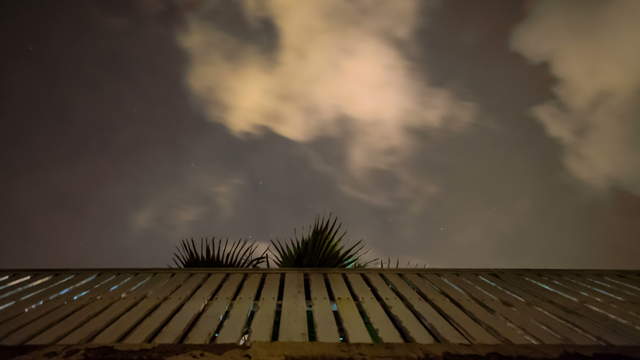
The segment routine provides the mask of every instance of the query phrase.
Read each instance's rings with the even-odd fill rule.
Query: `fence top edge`
[[[49,268],[31,269],[27,268],[5,269],[0,269],[0,273],[67,273],[100,272],[135,273],[172,273],[176,272],[211,273],[274,273],[297,272],[342,273],[400,272],[405,273],[417,272],[423,273],[461,273],[465,272],[478,273],[488,273],[492,272],[505,273],[522,273],[539,272],[552,273],[556,272],[579,273],[621,273],[625,274],[634,273],[640,274],[640,269],[581,269],[547,268],[425,268],[398,268],[386,269],[376,268],[354,269],[328,268],[274,268],[270,269],[262,268],[249,269],[229,268],[189,268],[185,269],[167,268]]]

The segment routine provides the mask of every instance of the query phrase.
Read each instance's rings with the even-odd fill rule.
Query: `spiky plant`
[[[400,268],[400,258],[396,258],[395,262],[394,263],[390,257],[388,257],[386,263],[384,259],[379,259],[379,268],[384,269],[384,268],[391,269],[393,268],[398,269]],[[419,267],[427,268],[428,266],[429,265],[425,264],[421,267],[419,263],[412,264],[408,260],[405,268],[421,268]]]
[[[275,264],[279,267],[318,267],[347,268],[357,263],[366,252],[361,239],[348,248],[342,243],[347,232],[341,231],[342,224],[338,223],[338,219],[330,214],[327,218],[317,217],[313,225],[308,232],[300,235],[294,230],[294,237],[287,242],[282,242],[278,240],[271,240],[274,249],[269,251]]]
[[[407,261],[406,266],[401,266],[401,262],[399,257],[393,259],[389,256],[386,260],[384,259],[376,258],[372,260],[361,262],[354,263],[351,267],[355,269],[372,268],[391,269],[412,268],[429,268],[428,264],[411,263],[410,261]]]
[[[213,237],[209,239],[201,238],[198,245],[193,238],[182,240],[177,247],[173,260],[177,267],[182,268],[254,268],[265,262],[266,258],[266,250],[260,255],[256,257],[257,244],[242,239],[229,243],[229,239],[223,240]]]

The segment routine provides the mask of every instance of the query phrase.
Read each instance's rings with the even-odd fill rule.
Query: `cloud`
[[[234,176],[220,177],[199,175],[191,177],[186,185],[174,191],[160,194],[136,209],[131,216],[131,224],[133,231],[137,234],[159,228],[168,233],[174,238],[188,236],[191,230],[199,225],[207,222],[213,213],[219,221],[225,221],[235,214],[236,198],[243,185],[242,181]]]
[[[640,45],[640,2],[635,0],[595,1],[551,1],[534,2],[527,17],[515,30],[511,39],[511,48],[535,63],[546,63],[557,81],[553,91],[556,98],[532,108],[532,113],[544,126],[547,132],[564,146],[566,167],[577,177],[598,188],[619,187],[640,195]]]
[[[277,28],[277,43],[274,50],[268,51],[255,42],[246,41],[242,36],[222,30],[206,17],[219,9],[214,7],[202,8],[190,16],[187,29],[178,39],[189,55],[188,85],[204,107],[210,119],[223,123],[236,135],[258,134],[267,129],[299,143],[309,143],[321,137],[346,137],[346,176],[340,186],[353,195],[374,200],[381,187],[371,185],[366,178],[375,170],[394,170],[402,183],[410,187],[421,181],[411,180],[402,164],[414,147],[410,133],[413,128],[432,128],[461,129],[471,119],[472,105],[459,100],[447,90],[429,85],[422,71],[405,56],[415,44],[414,31],[419,21],[423,21],[420,2],[411,0],[396,1],[364,0],[348,1],[334,0],[286,1],[243,1],[244,15],[249,26],[258,26],[267,18]]]

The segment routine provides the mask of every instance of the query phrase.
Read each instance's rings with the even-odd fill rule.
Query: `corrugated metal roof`
[[[365,270],[166,270],[105,269],[93,270],[0,271],[0,345],[35,344],[136,343],[245,343],[267,341],[374,343],[525,344],[640,345],[640,271],[482,270],[437,270],[433,269]]]

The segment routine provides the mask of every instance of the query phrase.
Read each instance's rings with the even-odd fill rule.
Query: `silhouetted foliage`
[[[174,262],[177,267],[184,268],[254,268],[265,262],[266,258],[265,254],[266,250],[259,256],[255,256],[257,245],[246,240],[239,240],[235,241],[230,244],[228,239],[223,241],[214,237],[208,239],[201,238],[198,245],[193,238],[182,240],[177,247],[177,251],[174,254]]]
[[[338,219],[330,214],[326,219],[317,217],[313,225],[306,234],[298,235],[294,229],[294,237],[287,242],[283,242],[279,240],[271,241],[275,250],[268,250],[273,256],[275,264],[279,267],[297,267],[301,268],[312,267],[347,268],[359,262],[364,252],[364,246],[361,239],[346,249],[342,242],[347,232],[340,231],[342,224],[338,223]]]
[[[394,262],[389,256],[386,261],[386,263],[384,259],[375,259],[380,261],[379,262],[379,268],[387,268],[391,269],[392,268],[399,269],[401,264],[399,258],[396,258]],[[426,264],[422,266],[419,265],[421,264],[415,263],[417,264],[412,264],[408,261],[405,268],[417,268],[421,267],[425,268],[429,267]]]
[[[349,268],[356,269],[373,267],[386,268],[400,268],[400,259],[378,259],[364,260],[363,257],[366,253],[362,239],[349,246],[344,245],[345,231],[341,231],[342,223],[338,222],[338,218],[329,214],[329,217],[317,217],[307,232],[299,235],[294,228],[294,237],[287,241],[271,240],[274,249],[269,248],[259,255],[255,255],[257,244],[244,240],[238,240],[230,243],[228,239],[222,240],[214,238],[208,239],[200,239],[199,244],[193,239],[182,240],[178,246],[173,259],[177,267],[184,268],[254,268],[266,263],[269,268],[271,259],[277,267],[318,268]],[[408,262],[406,267],[423,267]]]

